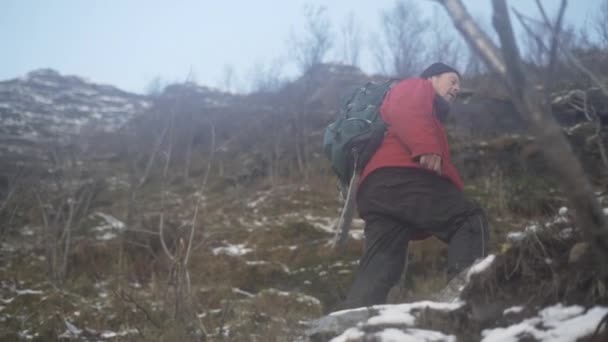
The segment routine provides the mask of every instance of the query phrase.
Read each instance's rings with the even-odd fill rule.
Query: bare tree
[[[398,77],[405,77],[414,75],[421,71],[424,61],[422,60],[425,49],[424,38],[427,22],[422,16],[422,12],[413,0],[401,0],[395,4],[393,8],[382,12],[381,17],[381,34],[373,38],[374,52],[376,63],[383,73]]]
[[[0,228],[0,238],[2,238],[7,229],[8,226],[11,225],[17,209],[20,206],[16,203],[12,210],[7,210],[11,201],[15,196],[21,186],[21,176],[22,171],[20,170],[19,172],[10,178],[5,176],[0,176],[0,217],[4,223]],[[5,210],[10,212],[5,215]]]
[[[189,263],[193,247],[193,243],[196,231],[199,224],[199,212],[204,209],[203,198],[210,173],[216,148],[216,139],[215,126],[211,125],[211,142],[210,155],[202,183],[196,194],[197,199],[194,212],[191,221],[185,224],[190,228],[187,236],[179,238],[173,251],[169,247],[165,239],[165,215],[166,189],[168,177],[169,166],[171,159],[171,147],[168,148],[163,171],[163,182],[161,190],[161,209],[158,228],[160,241],[163,249],[171,264],[171,270],[169,275],[171,284],[173,284],[174,302],[174,318],[184,321],[190,324],[197,324],[204,333],[206,328],[195,319],[195,315],[192,304],[192,296],[191,281],[189,269]]]
[[[594,26],[595,30],[598,35],[603,47],[608,49],[608,0],[603,0],[594,19]]]
[[[432,16],[434,19],[429,26],[430,30],[430,37],[428,46],[427,57],[427,62],[442,62],[455,68],[458,70],[462,70],[463,58],[466,48],[462,43],[459,36],[457,36],[452,26],[450,26],[448,21],[441,17],[446,14],[440,13],[435,8]]]
[[[166,86],[168,85],[168,82],[165,80],[160,76],[154,76],[156,77],[152,78],[145,88],[145,94],[152,96],[157,96],[161,94]]]
[[[306,23],[305,30],[298,35],[292,32],[290,42],[290,53],[295,60],[298,66],[303,73],[315,66],[321,64],[332,47],[334,38],[330,21],[327,12],[326,7],[322,6],[305,5],[304,12]]]
[[[499,79],[507,86],[512,100],[517,109],[528,121],[541,146],[543,153],[551,168],[562,182],[564,192],[568,197],[570,204],[574,209],[579,227],[599,259],[605,261],[608,257],[608,224],[596,197],[579,161],[572,152],[559,126],[552,115],[547,94],[543,94],[528,79],[513,32],[505,0],[493,0],[494,16],[493,15],[494,26],[499,36],[502,49],[498,48],[479,27],[469,14],[460,0],[436,0],[442,4],[463,36],[489,67],[499,75]],[[553,27],[550,51],[550,59],[545,78],[545,84],[551,81],[555,63],[566,0],[562,0],[557,20],[551,24],[544,14],[544,18]],[[603,272],[607,272],[608,268],[604,267]],[[538,6],[542,9],[541,4],[537,1]]]
[[[225,64],[223,68],[221,78],[219,84],[220,88],[221,88],[228,92],[231,92],[235,90],[236,82],[236,73],[233,65],[229,64]]]
[[[566,59],[572,66],[590,79],[594,85],[598,87],[602,91],[605,96],[608,96],[608,88],[598,75],[587,68],[581,60],[575,54],[572,50],[577,47],[574,43],[576,36],[575,32],[570,30],[565,33],[566,39],[560,38],[563,34],[554,38],[558,40],[559,44],[555,44],[552,48],[555,48],[555,55],[557,60],[557,53],[559,49]],[[545,21],[539,21],[523,15],[515,10],[514,12],[522,25],[528,34],[535,39],[539,48],[543,50],[543,52],[549,52],[550,48],[544,42],[540,35],[531,28],[530,23],[539,23],[551,31],[555,30],[539,1],[537,0],[536,2]],[[584,39],[583,43],[588,47],[592,46],[584,33],[580,38]],[[556,64],[555,59],[551,63]]]
[[[350,11],[341,27],[342,53],[342,60],[347,64],[354,66],[358,66],[362,44],[362,33],[359,25],[356,19],[354,12]]]
[[[273,93],[279,91],[285,83],[285,79],[283,75],[283,68],[284,64],[281,60],[278,60],[266,65],[262,63],[255,63],[251,72],[251,80],[250,91],[255,93],[256,92]]]
[[[91,204],[104,186],[102,180],[88,180],[82,181],[86,172],[80,151],[60,146],[47,146],[50,159],[53,163],[53,184],[50,186],[42,184],[36,187],[35,193],[43,223],[45,250],[51,279],[60,282],[64,280],[67,274],[69,257],[73,243],[73,232],[90,213]]]
[[[524,28],[526,34],[524,35],[520,42],[523,47],[522,52],[523,57],[527,62],[539,67],[546,67],[551,60],[551,55],[546,42],[552,41],[553,29],[541,20],[534,19],[521,13],[513,8],[513,12]],[[572,50],[576,35],[574,29],[570,28],[562,28],[560,35],[560,50]],[[561,53],[555,56],[561,58]]]

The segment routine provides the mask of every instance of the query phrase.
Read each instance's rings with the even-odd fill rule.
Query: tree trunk
[[[488,66],[499,75],[501,80],[507,84],[511,98],[517,109],[530,125],[533,133],[537,138],[543,154],[557,177],[561,180],[562,187],[575,213],[578,226],[600,260],[608,260],[608,224],[597,199],[579,161],[574,155],[559,126],[552,115],[550,108],[544,101],[545,97],[533,86],[527,78],[522,65],[504,0],[493,0],[494,14],[494,25],[499,35],[502,47],[502,53],[479,27],[466,10],[460,0],[439,0],[453,20],[454,24],[474,50],[480,55]],[[604,265],[604,273],[608,270]]]

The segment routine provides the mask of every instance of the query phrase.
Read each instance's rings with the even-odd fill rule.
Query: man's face
[[[460,81],[459,77],[456,73],[452,72],[449,72],[434,76],[429,79],[433,86],[437,94],[444,98],[446,101],[451,102],[455,99],[460,89]]]

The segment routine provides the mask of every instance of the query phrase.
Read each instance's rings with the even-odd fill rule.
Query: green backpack
[[[331,164],[332,168],[336,174],[343,189],[347,188],[354,173],[360,173],[382,142],[388,125],[382,120],[379,111],[386,94],[397,81],[393,80],[382,83],[376,83],[370,82],[353,92],[346,100],[341,108],[341,112],[337,120],[329,125],[325,130],[323,144],[324,151]]]

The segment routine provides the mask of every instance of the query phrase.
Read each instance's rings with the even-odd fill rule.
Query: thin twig
[[[574,55],[570,49],[566,47],[559,43],[560,48],[566,57],[569,62],[576,68],[589,78],[595,85],[599,87],[602,92],[605,96],[608,96],[608,88],[601,79],[600,79],[583,64],[581,60]],[[552,25],[546,16],[544,22],[539,22],[539,21],[526,16],[516,11],[514,11],[518,17],[519,21],[528,33],[534,32],[525,24],[525,20],[546,26],[550,29],[552,29]],[[549,51],[545,44],[541,40],[537,39],[538,45],[544,49],[544,50]]]
[[[129,303],[133,304],[136,308],[143,312],[148,320],[158,329],[162,329],[162,325],[158,322],[153,317],[146,308],[145,308],[136,301],[130,294],[123,290],[120,290],[120,294],[118,294],[112,289],[110,290],[118,297]]]
[[[0,206],[0,212],[2,212],[11,199],[15,192],[18,187],[17,185],[13,185],[3,200]]]
[[[192,249],[192,245],[196,224],[199,208],[200,207],[210,173],[215,154],[216,137],[215,126],[210,122],[211,131],[211,135],[212,141],[209,160],[208,161],[205,173],[199,193],[195,210],[191,226],[191,230],[189,238],[186,252],[184,260],[184,266],[187,267],[191,253]]]
[[[163,168],[162,180],[161,193],[161,206],[159,222],[159,238],[164,251],[169,258],[173,263],[177,262],[176,256],[170,252],[165,241],[164,234],[164,215],[166,194],[167,190],[166,187],[168,172],[173,146],[172,144],[173,138],[172,139],[173,134],[174,120],[177,112],[173,109],[169,124],[170,128],[169,133],[170,131],[169,141],[170,141],[166,157],[165,164]]]
[[[64,231],[65,231],[64,249],[63,256],[62,265],[60,270],[60,274],[61,278],[65,277],[67,272],[68,256],[71,243],[71,239],[72,223],[74,218],[75,208],[75,204],[73,198],[68,198],[68,202],[69,210],[68,219],[65,225]]]
[[[549,85],[553,83],[553,76],[555,71],[555,67],[557,58],[557,52],[559,48],[560,36],[561,32],[562,22],[567,4],[567,0],[562,0],[558,14],[558,17],[555,24],[552,29],[552,38],[550,52],[549,62],[547,70],[545,76],[545,89],[547,100],[548,98]],[[537,5],[541,8],[543,8],[542,4],[537,0]]]

